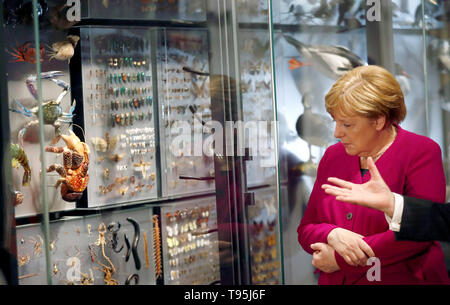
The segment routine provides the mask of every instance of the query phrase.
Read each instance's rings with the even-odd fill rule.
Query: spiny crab
[[[56,183],[55,187],[61,186],[61,194],[64,201],[73,202],[81,198],[84,190],[86,189],[89,179],[88,171],[90,150],[88,145],[80,140],[70,129],[70,135],[61,135],[61,137],[66,144],[66,147],[52,147],[48,146],[44,149],[48,152],[59,153],[63,153],[63,165],[57,164],[50,165],[47,169],[47,172],[51,172],[56,171],[61,177]]]
[[[43,102],[43,118],[44,124],[54,126],[55,130],[55,135],[52,142],[54,145],[59,141],[61,130],[60,132],[61,123],[71,124],[76,103],[75,100],[72,106],[69,113],[64,113],[60,105],[62,100],[70,90],[70,86],[65,82],[54,77],[63,76],[63,72],[58,71],[41,72],[41,79],[48,79],[52,81],[64,90],[59,95],[56,100],[51,99]],[[14,109],[9,110],[13,112],[22,114],[27,117],[37,117],[38,111],[38,106],[31,108],[33,109],[28,109],[21,104],[21,103],[14,99],[14,102],[19,106],[20,110]],[[38,94],[35,87],[36,75],[30,75],[26,80],[26,84],[29,91],[36,101],[38,100]],[[26,124],[19,132],[19,142],[23,147],[23,140],[27,131],[31,127],[38,125],[39,121],[35,119]]]

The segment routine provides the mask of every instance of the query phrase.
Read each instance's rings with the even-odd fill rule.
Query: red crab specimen
[[[63,200],[70,202],[80,199],[87,186],[89,179],[88,170],[90,149],[88,145],[80,140],[70,129],[70,136],[64,135],[60,135],[66,144],[66,147],[46,147],[46,152],[63,153],[63,166],[58,164],[53,164],[47,168],[47,172],[51,172],[56,171],[61,177],[56,183],[55,187],[61,186],[61,193]]]
[[[34,47],[30,47],[30,42],[25,43],[21,46],[17,41],[17,48],[13,48],[13,52],[7,52],[12,55],[15,59],[12,63],[21,62],[28,62],[34,64],[36,64],[36,50]],[[42,44],[40,44],[40,60],[42,63],[45,50]]]

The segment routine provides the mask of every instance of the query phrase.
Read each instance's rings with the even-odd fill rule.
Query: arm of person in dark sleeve
[[[401,224],[399,232],[395,232],[395,236],[396,240],[427,241],[433,240],[450,241],[450,204],[440,204],[425,200],[404,196],[404,205]]]

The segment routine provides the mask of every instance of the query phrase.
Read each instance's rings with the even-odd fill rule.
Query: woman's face
[[[361,156],[372,156],[377,153],[376,149],[379,148],[379,123],[380,125],[379,119],[371,119],[357,115],[353,116],[345,116],[338,114],[334,114],[333,117],[336,123],[334,136],[340,140],[344,146],[347,154]]]

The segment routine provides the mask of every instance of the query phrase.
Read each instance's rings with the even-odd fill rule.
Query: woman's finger
[[[368,257],[375,257],[375,254],[371,247],[363,240],[361,239],[359,242],[360,247]]]
[[[347,263],[348,264],[355,267],[357,266],[350,256],[351,255],[344,255],[343,257],[344,259]]]
[[[341,190],[330,188],[324,188],[325,193],[333,196],[340,196],[344,195]]]
[[[350,252],[349,256],[351,259],[353,263],[353,266],[359,266],[360,262],[360,260],[356,254],[355,251],[351,251],[353,252]]]
[[[337,178],[333,177],[329,177],[327,180],[332,183],[344,188],[348,189],[352,189],[352,188],[354,184],[350,182]]]
[[[356,255],[358,259],[358,265],[363,266],[365,266],[366,265],[367,257],[363,251],[361,251],[363,250],[359,248],[357,249],[356,250]]]
[[[372,180],[383,180],[380,173],[379,172],[372,158],[373,157],[369,157],[367,161],[368,168],[371,176]]]
[[[326,191],[327,190],[331,190],[335,192],[335,193],[346,194],[350,193],[352,191],[344,188],[343,188],[332,185],[326,184],[324,184],[320,187]]]
[[[345,190],[333,187],[325,187],[324,190],[326,194],[331,195],[337,197],[351,198],[350,197],[352,194],[351,195],[350,191]]]

